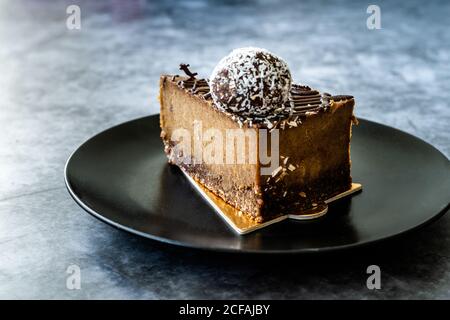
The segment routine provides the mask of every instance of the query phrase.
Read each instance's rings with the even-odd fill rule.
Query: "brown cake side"
[[[162,76],[160,82],[161,126],[161,134],[170,163],[177,165],[218,196],[250,217],[260,222],[278,215],[297,212],[311,208],[329,198],[351,188],[350,167],[350,140],[354,101],[351,96],[336,96],[322,95],[307,87],[295,86],[293,94],[295,102],[295,112],[267,122],[251,123],[243,123],[239,118],[216,109],[209,95],[209,88],[204,80],[173,76]],[[175,149],[171,138],[175,130],[181,128],[185,129],[194,137],[193,124],[201,122],[203,132],[212,127],[224,133],[228,129],[238,129],[242,127],[243,132],[253,131],[259,144],[261,129],[279,130],[279,165],[267,175],[261,174],[259,152],[256,164],[230,164],[186,163],[185,158]],[[204,147],[209,143],[202,142]]]
[[[162,76],[160,80],[160,97],[161,111],[160,116],[161,134],[165,147],[165,151],[169,159],[169,162],[178,166],[184,170],[196,180],[223,199],[228,203],[254,217],[260,216],[259,208],[261,200],[260,189],[258,182],[259,164],[209,164],[204,162],[199,164],[187,163],[186,159],[175,152],[174,145],[170,138],[176,129],[184,128],[194,136],[193,128],[194,122],[201,122],[203,131],[213,128],[223,132],[227,129],[240,129],[239,124],[212,106],[212,100],[204,98],[202,93],[193,94],[182,88],[176,83],[187,79],[173,76]],[[256,130],[253,128],[244,128],[244,130]]]
[[[272,176],[262,177],[263,200],[264,202],[262,216],[269,216],[275,212],[285,214],[294,214],[313,207],[338,194],[350,189],[352,181],[350,173],[350,147],[351,127],[354,120],[353,113],[354,101],[351,97],[344,100],[338,101],[331,100],[328,111],[310,115],[296,127],[280,130],[280,166]]]

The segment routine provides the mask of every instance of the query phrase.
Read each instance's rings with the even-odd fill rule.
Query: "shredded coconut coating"
[[[220,61],[211,74],[210,79],[211,95],[215,104],[220,110],[238,115],[249,120],[256,118],[269,118],[281,113],[286,112],[284,108],[289,108],[290,92],[292,81],[291,75],[287,63],[281,58],[264,49],[249,47],[234,50]]]

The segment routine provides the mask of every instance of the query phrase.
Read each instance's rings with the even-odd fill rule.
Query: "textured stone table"
[[[130,1],[124,6],[122,1],[93,2],[74,0],[70,2],[36,1],[4,1],[0,2],[0,173],[0,298],[264,298],[287,299],[342,298],[450,298],[450,215],[420,231],[394,242],[340,254],[312,257],[263,258],[216,254],[174,248],[130,235],[95,220],[76,205],[64,187],[63,170],[66,159],[75,148],[92,135],[113,125],[158,111],[157,96],[159,74],[177,72],[178,63],[187,62],[203,76],[207,76],[216,62],[232,48],[250,45],[265,47],[283,56],[291,66],[295,80],[329,92],[353,94],[357,100],[357,115],[396,127],[418,136],[433,144],[445,154],[450,156],[450,39],[448,16],[450,5],[447,1],[431,2],[420,6],[418,1],[399,4],[377,1],[381,9],[382,30],[370,30],[366,27],[367,3],[341,2],[331,5],[316,2],[275,4],[270,1],[251,1],[246,6],[237,1],[215,1],[213,5],[201,0],[176,4],[172,1]],[[371,291],[366,288],[366,266],[378,264],[382,271],[382,290]],[[73,2],[81,7],[81,30],[68,30],[66,26],[66,7]],[[81,268],[81,290],[67,290],[66,285],[66,268],[74,263]]]

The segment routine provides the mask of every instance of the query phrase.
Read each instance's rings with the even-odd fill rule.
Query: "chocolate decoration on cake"
[[[194,94],[200,93],[204,95],[210,92],[209,86],[205,79],[194,79],[188,78],[190,79],[184,79],[176,81],[179,78],[181,77],[177,77],[172,80],[177,82],[177,85],[181,88],[186,89],[190,92]]]
[[[250,120],[257,118],[264,118],[282,113],[285,109],[285,105],[290,99],[290,92],[292,80],[288,66],[284,60],[264,49],[249,47],[234,50],[220,61],[211,74],[210,79],[211,94],[216,107],[221,110],[237,115]]]
[[[292,114],[297,115],[303,115],[307,112],[318,112],[325,108],[323,104],[324,100],[323,96],[316,90],[312,90],[310,87],[293,84],[291,91],[291,98],[293,102],[292,110]]]
[[[184,63],[180,64],[180,68],[179,69],[185,72],[186,75],[189,76],[189,79],[194,79],[197,74],[198,73],[193,73],[189,70],[189,66],[191,65],[187,64],[182,64]]]

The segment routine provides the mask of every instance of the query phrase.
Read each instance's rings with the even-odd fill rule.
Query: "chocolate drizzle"
[[[232,118],[240,124],[247,124],[250,126],[254,123],[264,123],[270,129],[290,127],[296,127],[306,116],[323,112],[328,110],[331,101],[340,101],[352,99],[353,97],[349,95],[338,95],[332,96],[327,93],[322,93],[307,86],[293,84],[291,88],[291,100],[287,102],[282,113],[275,114],[264,117],[256,117],[250,120],[242,117],[236,114],[229,114]],[[178,87],[186,90],[193,95],[198,95],[204,99],[212,101],[210,89],[208,82],[204,79],[199,79],[195,78],[196,73],[191,73],[188,68],[187,76],[189,77],[182,77],[177,75],[170,78],[172,82],[176,83]],[[189,76],[190,73],[193,77]]]
[[[302,115],[308,112],[317,112],[322,111],[325,107],[323,103],[325,99],[317,90],[312,90],[309,86],[304,86],[293,84],[291,90],[291,98],[293,102],[292,110],[293,109],[292,114],[297,115]]]
[[[177,80],[177,85],[181,88],[188,90],[190,93],[195,94],[200,94],[205,95],[209,93],[210,91],[209,86],[206,80],[204,79],[192,79],[191,78],[187,79]]]

